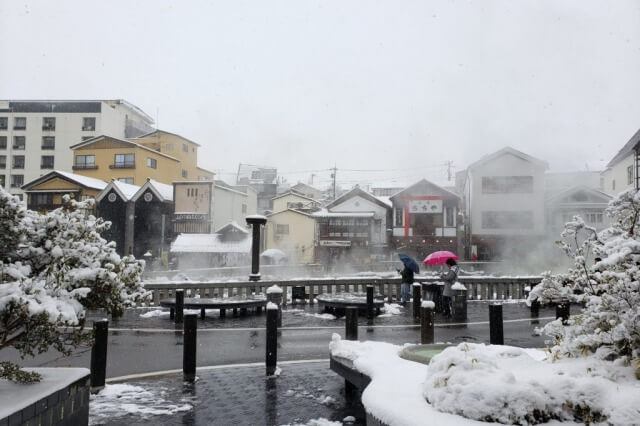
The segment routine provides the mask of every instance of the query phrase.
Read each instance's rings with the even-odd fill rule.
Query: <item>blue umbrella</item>
[[[414,259],[407,255],[399,252],[398,256],[403,263],[407,268],[412,270],[414,273],[418,274],[419,272],[419,267],[417,263]]]

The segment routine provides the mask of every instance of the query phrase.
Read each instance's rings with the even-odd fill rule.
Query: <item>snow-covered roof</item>
[[[634,149],[637,144],[640,143],[640,128],[631,138],[620,150],[609,162],[606,166],[608,168],[612,167],[630,155]]]
[[[325,209],[323,209],[318,211],[310,214],[315,217],[328,218],[369,218],[374,217],[375,213],[373,212],[331,212]]]
[[[155,130],[139,136],[133,139],[139,139],[146,138],[159,133],[162,133],[178,137],[179,138],[191,143],[199,147],[200,145],[197,143],[183,136],[163,130],[157,129],[155,129]]]
[[[137,192],[140,188],[140,186],[125,183],[117,180],[114,180],[108,184],[96,198],[96,201],[99,202],[113,189],[123,201],[129,201]]]
[[[222,241],[220,234],[179,234],[175,241],[171,245],[170,251],[174,253],[250,253],[251,247],[251,237],[248,235],[243,239],[239,241]]]
[[[565,199],[572,194],[579,192],[584,192],[584,193],[593,195],[595,199],[600,199],[600,202],[591,202],[591,204],[598,205],[607,205],[608,203],[613,197],[603,192],[585,185],[578,185],[560,192],[548,198],[547,203],[551,204],[555,204]],[[577,202],[571,204],[586,204]]]
[[[153,179],[148,178],[146,183],[142,186],[139,189],[131,199],[132,201],[136,202],[148,189],[162,202],[173,202],[173,186],[159,182]]]
[[[468,170],[475,168],[487,162],[494,160],[494,159],[506,154],[510,154],[543,167],[546,169],[548,168],[548,162],[544,161],[531,156],[508,146],[493,153],[484,156],[467,167],[467,171]]]
[[[71,181],[88,188],[100,190],[104,189],[108,185],[107,182],[98,179],[63,171],[54,170],[22,186],[22,190],[28,191],[32,187],[57,176]]]
[[[246,234],[250,233],[249,232],[248,230],[240,225],[235,221],[233,221],[221,226],[217,231],[216,229],[216,233],[222,233],[227,231],[232,228],[236,229],[239,232]]]
[[[376,198],[385,204],[390,207],[392,207],[392,203],[390,197],[388,196],[375,196]]]

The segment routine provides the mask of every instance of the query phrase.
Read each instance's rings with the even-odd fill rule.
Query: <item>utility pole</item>
[[[333,172],[331,176],[333,179],[333,200],[337,199],[336,198],[336,175],[337,169],[335,164],[334,163],[334,167],[332,170]]]
[[[452,171],[453,161],[450,160],[445,163],[445,164],[447,167],[447,173],[448,181],[451,181],[452,177]]]

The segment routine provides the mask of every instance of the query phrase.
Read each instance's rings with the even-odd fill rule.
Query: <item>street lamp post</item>
[[[261,225],[265,225],[267,220],[265,216],[259,215],[248,215],[246,219],[247,224],[251,225],[253,233],[252,236],[252,264],[251,273],[249,276],[249,281],[259,281],[260,279],[259,265],[260,245],[260,231]]]

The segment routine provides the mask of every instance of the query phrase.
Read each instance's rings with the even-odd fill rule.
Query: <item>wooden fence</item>
[[[273,280],[256,282],[246,281],[192,282],[145,283],[145,288],[153,292],[153,304],[157,306],[162,299],[174,297],[174,290],[184,288],[186,297],[213,297],[246,296],[256,293],[264,293],[267,287],[278,284],[283,290],[283,300],[286,305],[288,293],[292,291],[299,292],[304,288],[304,292],[310,303],[314,303],[314,297],[321,293],[366,292],[366,285],[373,285],[377,292],[385,297],[389,302],[400,299],[401,278],[351,277],[350,278]],[[520,299],[525,298],[525,287],[532,287],[542,281],[540,276],[513,277],[462,276],[457,280],[467,287],[468,300],[497,300]],[[440,281],[437,277],[417,277],[415,282],[428,283]]]

